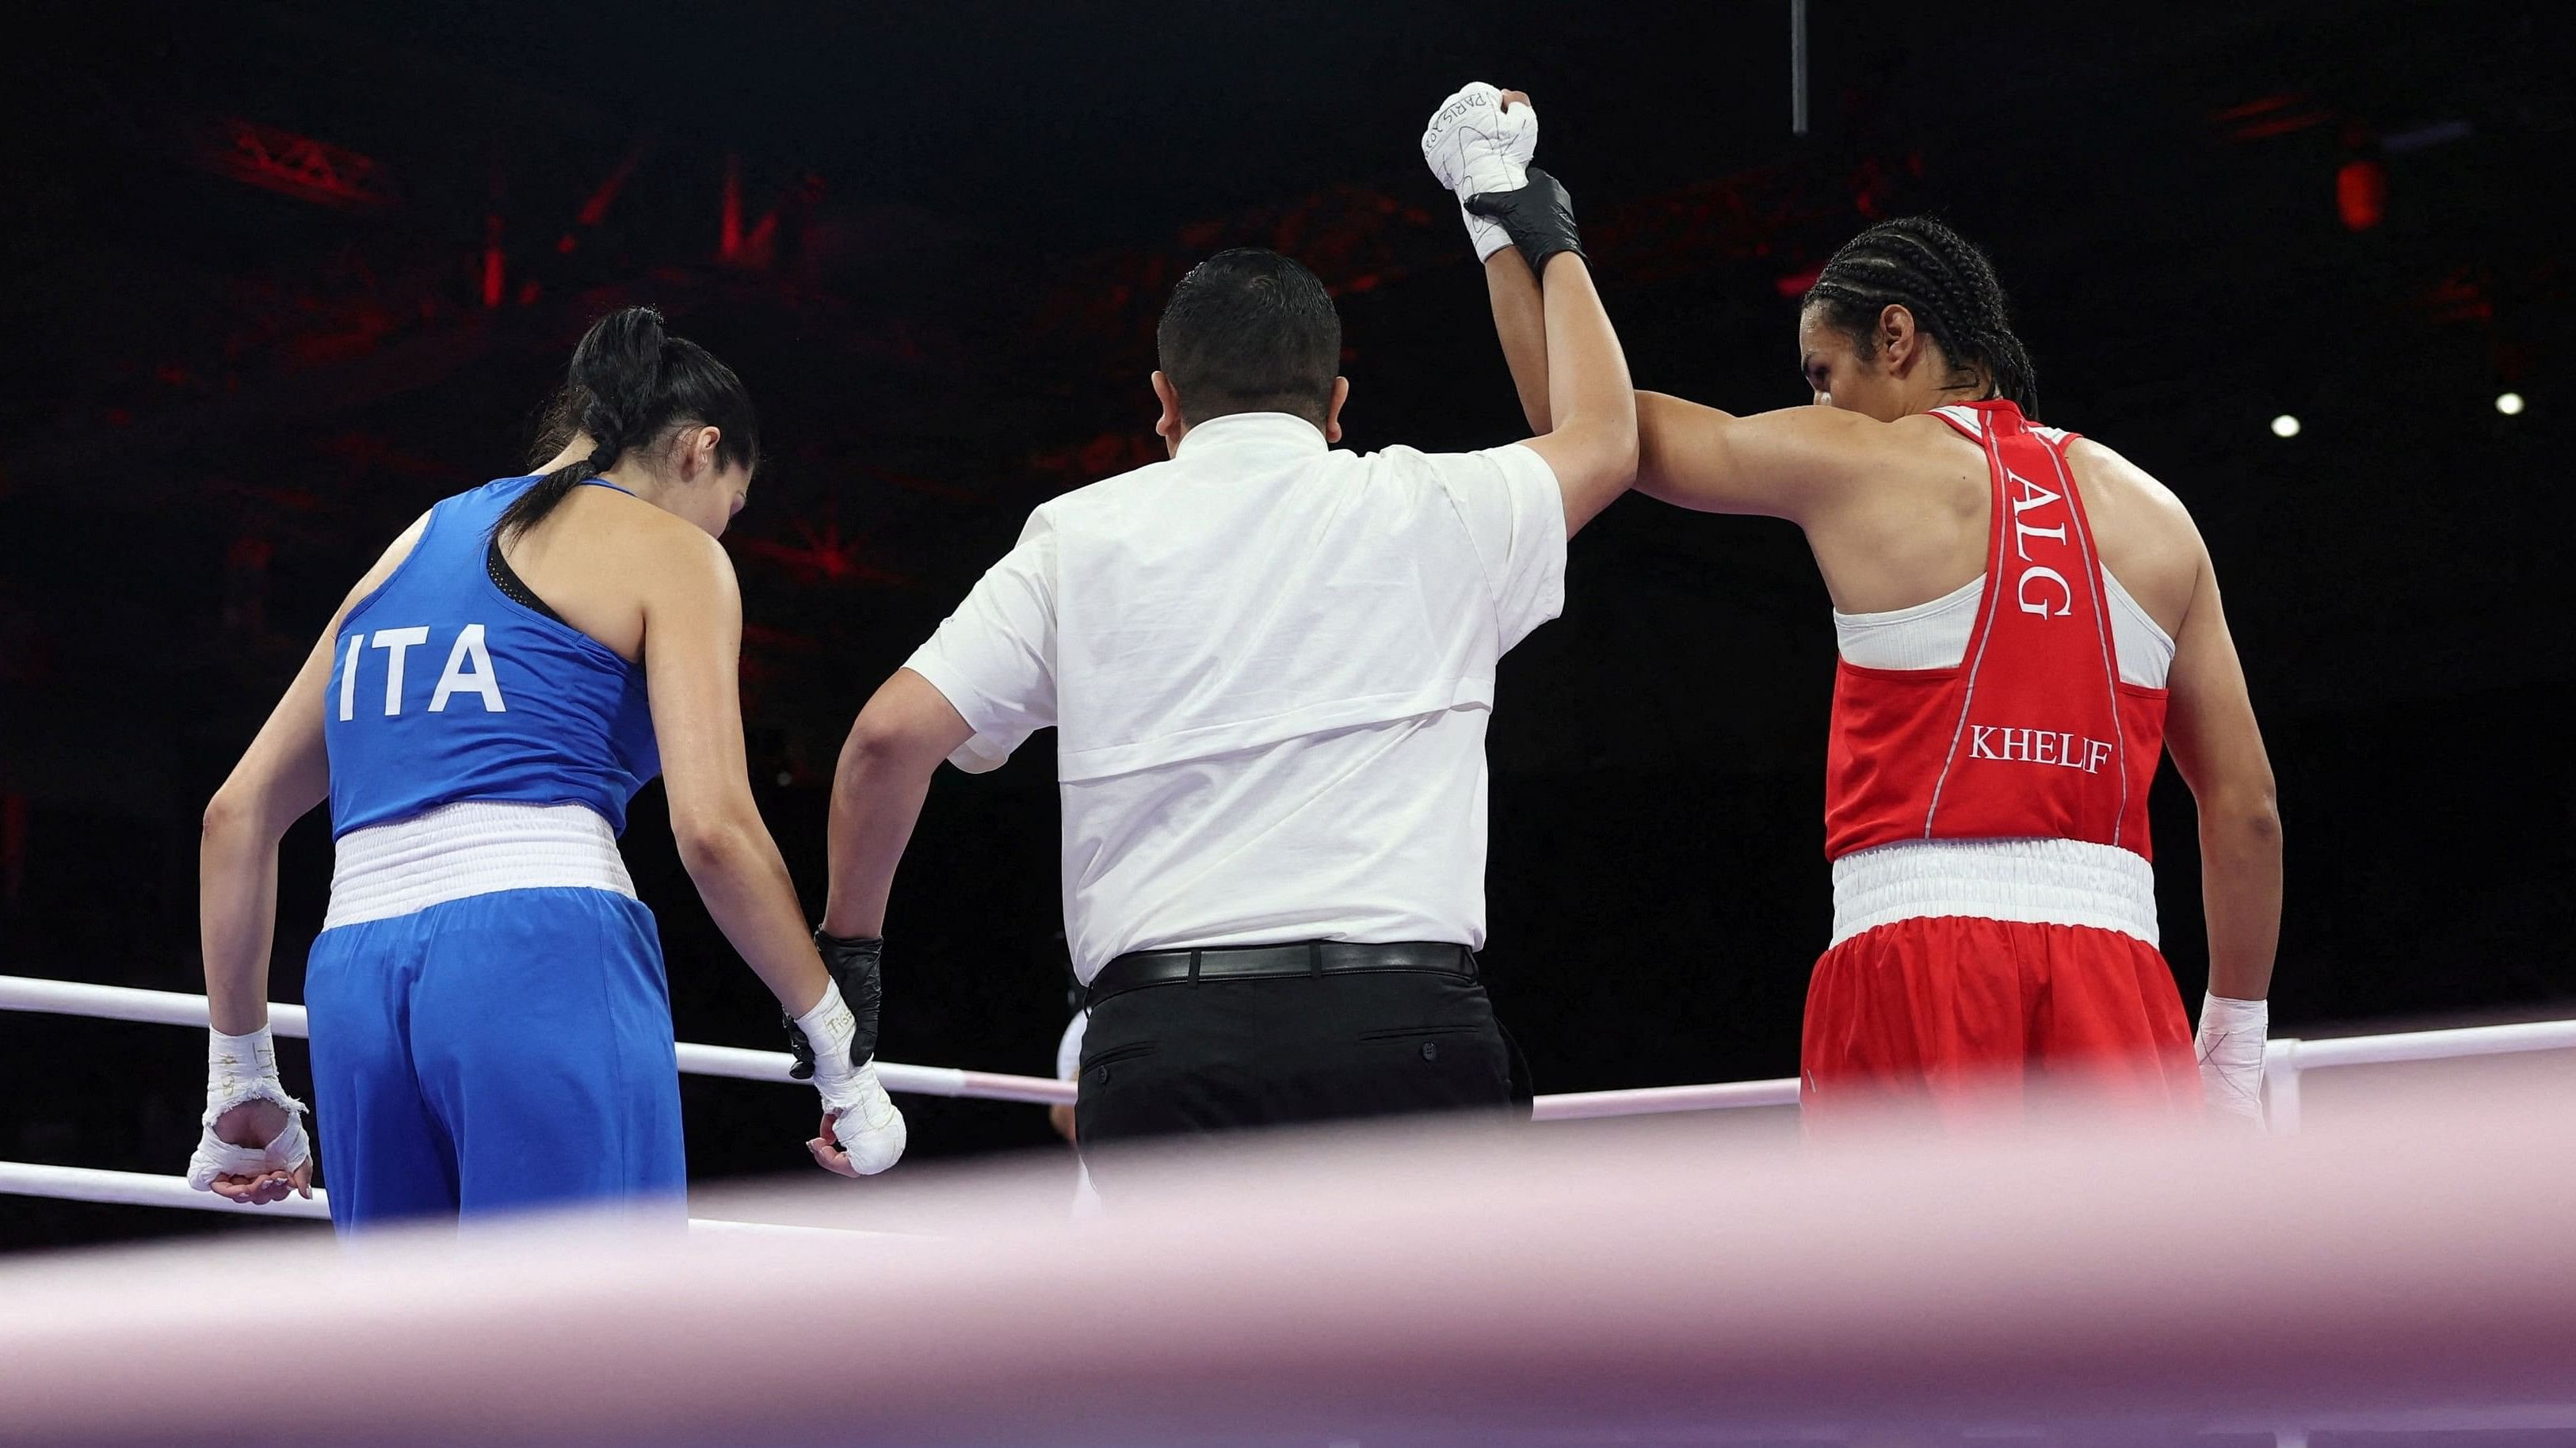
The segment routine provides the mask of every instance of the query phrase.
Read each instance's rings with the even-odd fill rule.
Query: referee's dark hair
[[[1236,248],[1217,253],[1193,268],[1175,287],[1157,326],[1159,365],[1178,396],[1183,419],[1192,425],[1226,414],[1262,411],[1288,412],[1324,427],[1330,408],[1341,355],[1341,327],[1333,301],[1318,278],[1300,263],[1266,248]]]

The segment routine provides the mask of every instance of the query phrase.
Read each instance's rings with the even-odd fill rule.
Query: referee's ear
[[[1336,375],[1324,420],[1323,428],[1328,444],[1338,444],[1344,435],[1339,416],[1350,392],[1347,377]]]
[[[1162,409],[1154,430],[1166,443],[1168,455],[1176,455],[1178,446],[1188,430],[1188,424],[1182,415],[1177,390],[1164,372],[1158,369],[1151,373],[1151,385]]]

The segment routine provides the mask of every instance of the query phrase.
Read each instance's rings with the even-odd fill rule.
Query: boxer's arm
[[[1638,450],[1634,487],[1662,501],[1699,511],[1769,515],[1803,521],[1844,491],[1844,485],[1882,442],[1881,425],[1856,413],[1816,407],[1798,407],[1742,417],[1660,393],[1635,393]],[[1515,248],[1489,256],[1484,266],[1496,329],[1527,421],[1540,434],[1552,430],[1549,336],[1540,289]]]
[[[740,708],[741,597],[729,558],[715,538],[692,529],[656,529],[653,556],[643,561],[644,656],[648,695],[678,853],[716,925],[791,1016],[806,1014],[823,1000],[829,982],[780,853],[750,793]]]
[[[2203,549],[2193,598],[2178,636],[2169,682],[2168,747],[2197,804],[2212,995],[2234,1001],[2261,1001],[2268,997],[2279,933],[2283,883],[2283,845],[2274,778],[2209,560]]]
[[[1542,295],[1534,275],[1517,248],[1507,247],[1487,257],[1484,264],[1491,307],[1498,336],[1526,421],[1535,435],[1552,431],[1547,350],[1547,328]]]
[[[268,970],[274,930],[278,844],[290,826],[328,796],[329,772],[323,733],[324,701],[333,666],[336,638],[351,609],[393,574],[426,530],[427,514],[405,530],[344,598],[294,679],[251,744],[204,810],[200,851],[200,916],[201,944],[213,1030],[228,1035],[246,1035],[266,1026]]]
[[[302,1107],[279,1084],[268,1028],[268,974],[274,934],[279,842],[292,824],[328,796],[329,772],[322,713],[340,630],[356,604],[383,584],[414,548],[428,521],[426,514],[404,531],[344,598],[286,692],[203,813],[200,849],[200,932],[210,1020],[208,1110],[187,1177],[191,1185],[237,1202],[267,1204],[296,1191],[309,1196],[314,1165],[301,1121]]]
[[[1638,394],[1640,449],[1637,489],[1668,503],[1698,511],[1773,516],[1809,524],[1850,494],[1854,482],[1868,472],[1891,442],[1891,428],[1859,413],[1810,405],[1740,416],[1659,393]]]
[[[973,736],[974,730],[947,698],[922,675],[906,667],[889,678],[862,710],[845,741],[836,770],[829,816],[830,890],[823,924],[831,934],[846,936],[881,936],[892,879],[917,822],[931,777],[940,763]]]

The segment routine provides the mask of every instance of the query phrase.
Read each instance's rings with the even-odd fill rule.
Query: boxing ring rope
[[[293,1195],[272,1204],[256,1206],[235,1202],[190,1187],[184,1177],[32,1163],[0,1162],[0,1194],[99,1203],[216,1211],[228,1214],[328,1220],[328,1202],[320,1187],[311,1199]]]
[[[209,1006],[201,995],[0,975],[0,1009],[205,1028]],[[916,1094],[1050,1104],[1074,1100],[1074,1084],[1047,1079],[880,1061],[878,1076],[888,1090]],[[677,1048],[682,1073],[743,1079],[788,1081],[789,1053],[684,1043]],[[308,1035],[306,1011],[301,1005],[273,1003],[269,1007],[270,1025],[275,1036],[303,1038]]]
[[[2308,1070],[2576,1048],[2576,1020],[2553,1020],[2321,1039],[2279,1038],[2268,1043],[2265,1067],[2268,1102],[2276,1130],[2296,1130],[2299,1118],[2298,1078]],[[1708,1110],[1795,1106],[1799,1083],[1793,1078],[1544,1095],[1534,1102],[1534,1119],[1556,1121]],[[207,1025],[207,1002],[202,995],[0,975],[0,1009],[196,1027]],[[891,1092],[1045,1104],[1070,1104],[1076,1096],[1075,1083],[1044,1078],[880,1061],[879,1077]],[[785,1082],[791,1057],[786,1053],[682,1042],[676,1048],[682,1073]],[[301,1038],[307,1034],[306,1010],[300,1005],[272,1003],[269,1016],[274,1034]]]
[[[2265,1066],[2268,1125],[2275,1133],[2295,1133],[2301,1124],[2300,1077],[2310,1070],[2576,1048],[2576,1020],[2556,1020],[2309,1040],[2285,1037],[2268,1043]],[[327,1198],[295,1198],[264,1208],[248,1208],[187,1187],[181,1177],[0,1161],[0,1194],[306,1218],[327,1218]],[[1797,1078],[1542,1095],[1533,1103],[1533,1119],[1546,1122],[1735,1109],[1796,1107]],[[207,1003],[202,995],[0,975],[0,1009],[202,1028],[207,1022]],[[890,1090],[918,1094],[1044,1104],[1070,1103],[1075,1083],[1042,1078],[880,1062],[879,1075]],[[762,1081],[787,1081],[787,1053],[682,1042],[676,1049],[683,1073]],[[269,1020],[276,1035],[301,1037],[308,1033],[303,1006],[272,1003]],[[702,1223],[716,1227],[757,1224]]]
[[[0,1195],[18,1195],[50,1199],[208,1211],[270,1219],[284,1218],[324,1221],[329,1220],[328,1191],[317,1186],[309,1199],[295,1194],[264,1206],[238,1203],[190,1187],[184,1177],[31,1163],[0,1162]],[[902,1235],[845,1228],[822,1228],[723,1218],[691,1217],[687,1226],[692,1233],[781,1233],[830,1237]]]

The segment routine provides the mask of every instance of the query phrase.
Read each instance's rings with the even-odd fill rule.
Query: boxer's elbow
[[[256,797],[228,782],[209,799],[201,815],[201,846],[210,849],[229,848],[256,844],[266,824],[267,812]]]
[[[2212,792],[2198,802],[2204,830],[2217,832],[2240,847],[2277,853],[2282,845],[2283,827],[2276,791],[2269,777]]]
[[[738,877],[748,871],[756,860],[765,832],[754,817],[746,820],[730,809],[717,808],[673,813],[674,844],[685,870],[700,887]]]
[[[207,802],[201,814],[201,839],[211,842],[230,838],[240,832],[245,812],[241,802],[227,791],[219,789]]]

